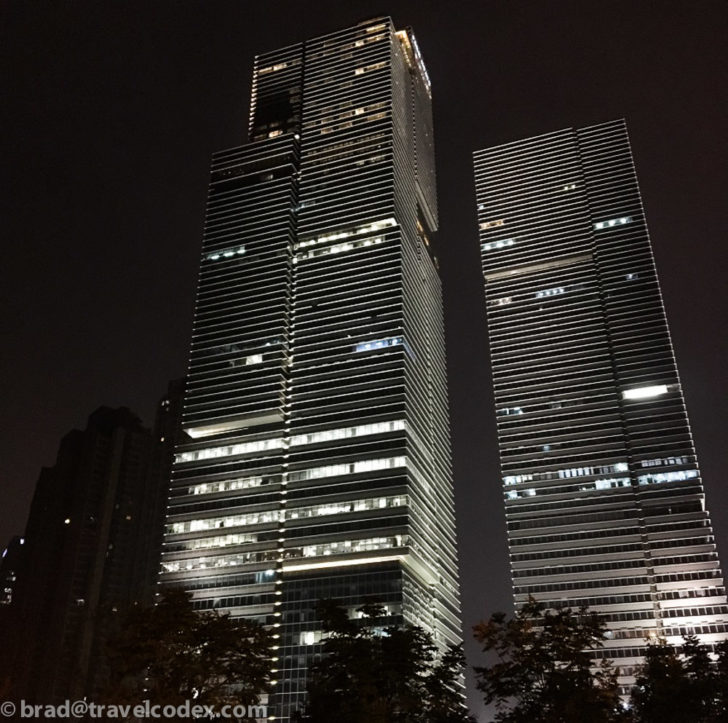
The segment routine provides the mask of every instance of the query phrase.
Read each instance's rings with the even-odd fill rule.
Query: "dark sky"
[[[0,11],[1,109],[0,164],[3,262],[0,268],[1,320],[0,542],[22,531],[40,465],[52,464],[60,437],[101,404],[130,406],[148,423],[168,380],[185,374],[210,153],[245,141],[252,55],[387,13],[401,26],[413,25],[433,83],[441,217],[440,247],[445,293],[455,470],[466,630],[481,617],[511,604],[488,369],[471,163],[472,150],[566,127],[627,117],[674,344],[720,546],[728,554],[725,430],[728,426],[726,305],[726,48],[728,4],[718,0],[483,0],[479,2],[355,2],[232,1],[26,2],[5,0]]]

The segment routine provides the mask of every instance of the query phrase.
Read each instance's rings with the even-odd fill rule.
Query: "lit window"
[[[360,473],[407,466],[407,459],[403,456],[373,459],[364,460],[352,463],[343,463],[295,471],[289,473],[289,479],[292,481],[297,481],[352,474]]]
[[[284,69],[288,67],[288,63],[283,62],[271,66],[267,66],[259,70],[258,73],[260,75],[268,74],[269,73],[278,71]]]
[[[299,634],[299,645],[313,645],[320,642],[322,638],[322,631],[304,631]]]
[[[255,477],[241,478],[216,482],[203,483],[188,488],[188,494],[198,495],[199,494],[208,494],[217,492],[244,489],[260,486],[264,482],[262,477],[257,476]]]
[[[326,233],[322,235],[301,241],[294,246],[295,250],[309,246],[325,243],[371,232],[375,232],[379,230],[397,225],[396,220],[391,217],[359,226]]]
[[[481,223],[479,226],[481,230],[486,230],[492,228],[501,227],[505,225],[505,221],[502,219],[495,220]]]
[[[648,460],[644,460],[640,463],[642,467],[667,466],[685,465],[689,463],[688,457],[683,456],[678,457],[662,458]]]
[[[506,493],[506,498],[512,500],[528,497],[535,496],[536,494],[536,490],[532,488],[528,489],[522,490],[508,490]]]
[[[594,489],[599,490],[630,486],[630,480],[627,478],[608,478],[594,481]]]
[[[615,472],[628,472],[628,465],[626,462],[620,462],[610,465],[604,465],[562,469],[539,473],[522,475],[507,476],[503,478],[503,482],[506,486],[539,480],[566,479],[575,477],[602,474],[607,474]],[[620,478],[623,480],[629,480],[626,478]],[[646,466],[644,462],[642,466]]]
[[[495,241],[482,244],[481,248],[484,251],[489,251],[495,249],[499,249],[512,246],[515,244],[515,239],[510,238],[508,239]]]
[[[354,540],[347,540],[316,545],[310,545],[302,547],[302,557],[316,557],[343,554],[347,554],[368,551],[404,547],[409,544],[409,538],[404,535],[396,535],[391,537],[382,537]]]
[[[393,421],[381,422],[351,427],[326,430],[311,433],[292,436],[290,442],[291,446],[295,446],[329,441],[333,441],[353,437],[364,436],[372,434],[379,434],[405,429],[405,424],[404,420],[395,420]]]
[[[384,497],[355,500],[290,509],[286,514],[287,519],[296,519],[317,517],[388,508],[405,506],[407,502],[407,496],[398,496],[394,497]]]
[[[380,459],[366,460],[354,463],[353,468],[354,473],[373,471],[397,467],[406,466],[406,458],[402,456],[398,457]]]
[[[359,352],[376,350],[396,346],[402,345],[403,341],[403,337],[393,337],[385,339],[377,340],[369,342],[363,342],[355,346],[354,351]]]
[[[568,191],[573,190],[577,188],[577,184],[575,183],[571,183],[563,186],[563,191]]]
[[[698,475],[698,471],[693,469],[694,470],[689,470],[641,475],[637,479],[639,485],[644,485],[668,482],[679,481],[696,478]]]
[[[518,484],[525,482],[532,481],[534,478],[532,474],[526,474],[524,475],[519,475],[507,476],[503,478],[504,484],[508,486]]]
[[[204,460],[255,452],[282,448],[284,445],[284,440],[280,438],[269,439],[220,447],[208,448],[175,454],[175,462],[180,463]]]
[[[541,298],[561,294],[565,293],[565,289],[562,287],[551,288],[553,289],[542,290],[535,293],[535,298]]]
[[[246,251],[245,246],[237,246],[231,248],[213,251],[205,255],[206,260],[216,261],[222,259],[227,259],[239,256],[244,255]]]
[[[202,538],[190,540],[180,543],[174,543],[180,545],[182,549],[189,550],[209,549],[257,542],[257,536],[253,534],[234,534]]]
[[[353,249],[367,247],[380,244],[384,242],[384,238],[380,236],[357,241],[354,241],[322,248],[320,249],[311,249],[305,252],[299,253],[294,257],[294,262],[311,258],[332,254],[336,254],[348,251]]]
[[[511,408],[502,408],[497,411],[497,415],[501,416],[510,415],[518,415],[523,414],[522,407],[513,407]]]
[[[252,365],[259,364],[263,362],[263,354],[256,354],[245,357],[245,365]]]
[[[594,229],[599,230],[616,227],[630,223],[633,221],[632,217],[627,216],[598,222],[594,224]]]
[[[185,521],[173,523],[168,525],[166,530],[168,534],[178,534],[230,527],[236,527],[250,525],[271,523],[279,520],[279,511],[271,510],[245,514]]]
[[[217,555],[213,557],[207,557],[196,555],[192,558],[180,561],[166,561],[162,563],[163,570],[167,572],[174,572],[225,567],[231,567],[253,563],[258,563],[277,559],[278,553],[273,551],[254,551],[252,552],[238,552],[226,555]]]
[[[624,400],[636,400],[652,398],[663,395],[669,391],[667,385],[654,385],[652,386],[648,386],[625,390],[622,395]]]
[[[380,69],[386,66],[386,62],[382,61],[377,63],[371,64],[367,66],[357,68],[354,72],[355,75],[361,75],[368,72],[375,70]]]

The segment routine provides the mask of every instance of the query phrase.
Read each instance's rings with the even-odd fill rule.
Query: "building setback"
[[[272,654],[275,683],[268,714],[285,721],[302,700],[307,662],[320,650],[321,626],[313,610],[317,599],[335,598],[352,611],[368,601],[386,605],[382,626],[414,622],[432,632],[439,646],[460,641],[460,628],[441,291],[434,246],[437,223],[430,84],[412,32],[396,30],[389,18],[380,18],[255,58],[248,144],[214,154],[182,424],[189,438],[178,448],[173,471],[163,558],[162,584],[180,584],[192,591],[197,609],[214,608],[257,619],[276,627],[277,645]]]
[[[553,607],[586,605],[604,615],[611,632],[603,654],[621,668],[621,683],[628,686],[649,638],[659,636],[680,644],[684,634],[695,634],[706,644],[726,639],[728,615],[724,585],[662,302],[625,123],[620,120],[581,129],[568,129],[475,152],[476,191],[498,432],[515,602],[520,605],[531,595]]]

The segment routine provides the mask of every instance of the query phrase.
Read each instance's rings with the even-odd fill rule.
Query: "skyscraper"
[[[145,566],[150,557],[148,529],[161,525],[161,519],[150,519],[147,512],[149,499],[153,499],[162,480],[149,475],[149,459],[154,447],[150,433],[128,408],[111,409],[103,406],[90,415],[86,429],[70,431],[61,442],[55,465],[41,470],[21,547],[16,549],[13,567],[13,595],[8,613],[0,619],[0,636],[4,641],[2,674],[11,693],[19,699],[48,704],[89,696],[92,700],[105,682],[105,646],[114,613],[148,596],[149,573]]]
[[[178,448],[171,483],[161,582],[186,586],[199,609],[217,608],[275,625],[278,642],[272,662],[276,684],[269,714],[284,720],[301,701],[308,659],[318,650],[322,630],[313,610],[318,599],[335,598],[353,611],[367,601],[386,605],[384,624],[417,623],[432,632],[439,646],[460,641],[460,628],[441,293],[435,250],[437,219],[430,85],[414,36],[409,30],[396,30],[389,18],[377,19],[255,58],[248,144],[214,154],[182,426],[189,438]]]
[[[531,595],[553,607],[587,605],[607,618],[611,637],[602,653],[621,667],[621,682],[626,685],[645,648],[645,638],[659,636],[680,644],[682,634],[693,633],[709,644],[726,638],[728,615],[724,585],[663,307],[625,123],[618,120],[582,129],[568,129],[475,152],[477,203],[500,452],[515,602],[521,604]]]

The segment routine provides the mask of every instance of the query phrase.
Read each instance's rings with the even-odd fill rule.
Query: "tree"
[[[715,664],[716,668],[715,675],[715,685],[714,689],[715,697],[716,713],[718,716],[723,715],[723,720],[728,719],[728,640],[724,640],[716,646],[717,660]]]
[[[717,661],[712,661],[707,648],[701,644],[696,636],[685,636],[683,645],[678,648],[668,644],[665,640],[657,640],[648,645],[644,662],[636,676],[636,682],[631,695],[631,706],[639,723],[681,723],[688,720],[692,723],[717,723],[728,719],[728,640],[717,646]]]
[[[158,604],[149,608],[132,608],[125,616],[118,631],[110,639],[108,653],[111,674],[105,697],[109,702],[120,703],[149,700],[150,704],[179,705],[189,700],[194,704],[220,707],[226,704],[247,706],[256,704],[260,694],[268,688],[272,638],[261,624],[247,619],[233,619],[216,611],[197,612],[193,608],[190,594],[178,589],[167,589]]]
[[[411,626],[378,628],[377,623],[385,611],[377,605],[366,605],[359,609],[362,618],[353,620],[335,603],[324,601],[319,604],[318,610],[326,636],[322,646],[323,657],[309,668],[306,714],[299,714],[298,719],[310,723],[441,723],[467,723],[473,721],[466,711],[458,681],[465,664],[461,646],[451,646],[439,659],[431,636],[420,627]]]
[[[483,693],[487,704],[495,704],[497,721],[505,723],[604,723],[629,719],[620,702],[616,672],[605,659],[597,670],[593,669],[594,652],[602,647],[607,627],[598,616],[583,609],[577,612],[567,609],[547,611],[544,606],[531,598],[510,621],[504,613],[494,613],[487,622],[482,622],[474,627],[475,637],[495,660],[491,665],[475,668],[479,688]]]
[[[658,641],[647,646],[644,663],[636,675],[636,682],[631,695],[631,706],[639,722],[664,721],[668,723],[675,720],[691,720],[685,715],[690,712],[689,702],[685,697],[687,683],[684,669],[675,649],[664,641]]]

